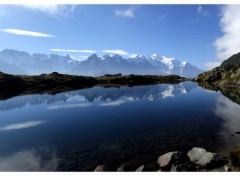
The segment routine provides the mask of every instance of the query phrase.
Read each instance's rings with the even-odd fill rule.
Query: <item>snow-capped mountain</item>
[[[55,71],[63,73],[65,73],[75,67],[79,62],[73,59],[69,56],[62,56],[54,54],[49,55],[43,54],[34,54],[30,55],[29,53],[23,51],[19,51],[10,49],[6,49],[1,52],[0,53],[0,61],[13,65],[19,68],[29,74],[34,75],[45,73],[50,73]],[[16,74],[23,74],[24,72],[16,70],[15,69],[14,73],[12,69],[5,69],[4,71],[5,73]]]
[[[68,55],[64,56],[53,54],[48,55],[44,54],[30,54],[26,52],[9,49],[4,49],[0,54],[0,59],[1,63],[0,71],[7,73],[14,74],[27,74],[35,75],[45,73],[50,73],[56,71],[60,73],[64,73],[81,75],[92,76],[100,76],[106,74],[115,74],[120,73],[124,75],[133,74],[139,74],[143,75],[147,74],[152,75],[161,75],[174,74],[186,77],[195,77],[199,74],[203,72],[203,70],[201,70],[187,62],[180,61],[174,58],[170,58],[154,54],[146,56],[142,55],[138,55],[134,57],[124,58],[119,55],[114,55],[112,56],[108,55],[98,56],[94,54],[88,57],[88,59],[80,62],[80,61],[75,60]]]
[[[153,54],[148,56],[138,55],[134,57],[124,58],[119,55],[109,56],[111,55],[98,56],[95,54],[90,56],[87,60],[80,62],[75,68],[70,71],[70,73],[75,74],[94,76],[98,76],[106,74],[114,74],[119,73],[127,75],[128,74],[138,74],[163,75],[174,74],[190,78],[194,77],[203,72],[203,70],[201,70],[187,62],[178,60],[174,58],[168,58],[157,54]]]

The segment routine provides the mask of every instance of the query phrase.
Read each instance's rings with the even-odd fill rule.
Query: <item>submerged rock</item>
[[[163,168],[169,165],[171,161],[173,155],[177,153],[177,151],[172,151],[174,152],[169,152],[165,154],[160,156],[158,159],[158,163],[161,169],[162,168]]]
[[[96,167],[94,171],[97,172],[102,172],[106,171],[106,166],[104,165],[100,165]]]

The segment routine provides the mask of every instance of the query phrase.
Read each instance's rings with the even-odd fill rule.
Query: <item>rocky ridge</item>
[[[223,62],[220,66],[215,68],[211,70],[198,75],[195,79],[192,80],[196,81],[201,86],[206,87],[210,89],[214,89],[219,90],[223,87],[239,87],[240,85],[240,53],[236,54],[235,54]]]

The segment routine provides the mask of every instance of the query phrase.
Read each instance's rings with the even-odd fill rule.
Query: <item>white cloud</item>
[[[214,68],[220,66],[221,62],[207,62],[209,63],[205,63],[204,65],[208,70],[209,68],[209,70]]]
[[[0,128],[1,131],[5,131],[16,130],[21,129],[28,128],[40,125],[46,122],[44,121],[26,121],[28,122],[17,123],[8,125]]]
[[[77,5],[70,5],[54,4],[22,4],[18,6],[22,6],[22,7],[36,11],[38,11],[52,15],[69,16],[69,14],[73,13],[75,9],[75,6]]]
[[[94,50],[82,50],[68,49],[50,49],[51,51],[60,52],[68,52],[83,53],[96,53],[96,51]]]
[[[233,102],[227,98],[223,96],[219,96],[217,99],[216,106],[215,111],[214,109],[215,114],[223,120],[223,129],[222,133],[233,133],[237,131],[239,131],[240,117],[239,119],[240,110],[240,106],[236,103]]]
[[[62,105],[50,106],[46,108],[49,110],[55,110],[62,109],[75,108],[79,108],[88,107],[92,105],[93,104],[87,103],[84,103],[80,104],[66,104]]]
[[[134,12],[135,9],[131,7],[124,10],[121,10],[117,9],[114,11],[116,16],[118,16],[130,18],[134,18],[135,17]]]
[[[21,35],[35,37],[56,37],[53,35],[43,33],[30,31],[18,29],[0,29],[1,32],[9,33],[17,35]]]
[[[224,60],[228,58],[232,55],[239,52],[240,50],[240,5],[226,5],[222,7],[221,14],[221,19],[220,21],[221,29],[224,34],[214,42],[214,46],[216,47],[217,55],[217,56],[220,60]]]
[[[129,54],[129,58],[134,58],[140,54]]]
[[[123,50],[116,49],[114,50],[103,50],[100,52],[108,53],[112,53],[122,55],[129,55],[129,53]]]
[[[203,8],[200,4],[197,9],[197,12],[201,15],[206,17],[211,15],[210,14],[206,9],[203,9]]]

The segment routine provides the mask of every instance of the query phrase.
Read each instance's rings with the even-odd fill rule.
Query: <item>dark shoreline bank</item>
[[[104,76],[95,77],[81,76],[61,74],[54,72],[50,74],[43,74],[36,76],[17,75],[13,75],[7,74],[0,72],[0,99],[4,100],[15,96],[33,94],[43,94],[45,93],[50,94],[54,94],[74,90],[82,89],[86,88],[90,88],[94,86],[111,87],[130,86],[128,87],[140,85],[163,84],[177,84],[184,81],[186,81],[189,79],[175,75],[158,76],[156,75],[124,75],[118,74],[112,75],[108,74]]]

